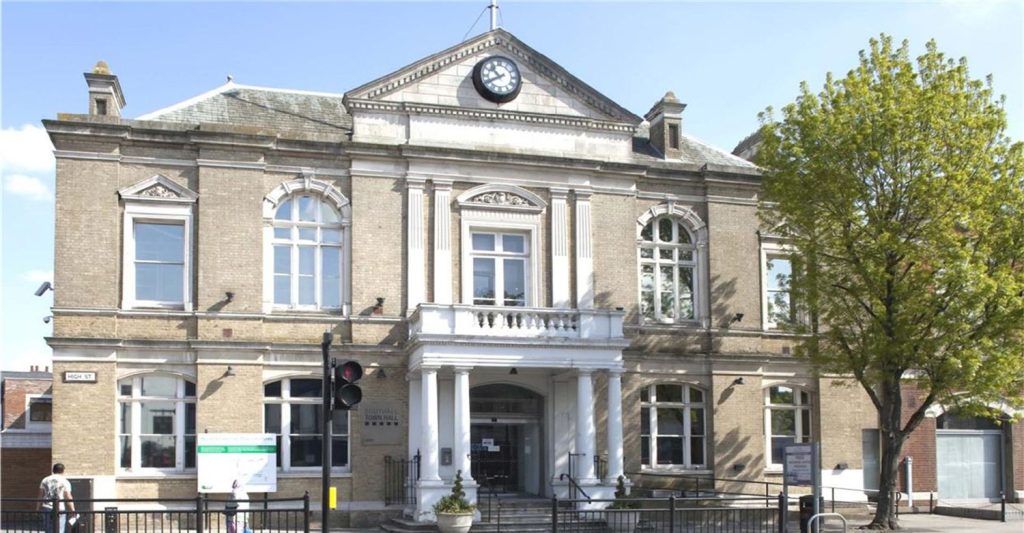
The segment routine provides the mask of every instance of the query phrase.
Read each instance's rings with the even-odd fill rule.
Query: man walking
[[[46,533],[64,533],[67,513],[74,515],[75,511],[70,482],[64,476],[65,466],[61,463],[53,464],[52,475],[46,477],[41,481],[39,489],[39,498],[42,502],[37,502],[37,511],[41,507],[43,511],[44,529]],[[53,518],[53,506],[56,499],[58,507],[58,528],[54,529]]]

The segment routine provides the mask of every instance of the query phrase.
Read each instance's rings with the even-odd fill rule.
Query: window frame
[[[786,383],[774,383],[763,386],[763,411],[765,443],[765,450],[764,454],[766,470],[773,471],[781,471],[783,467],[782,458],[773,458],[772,445],[772,438],[775,436],[772,429],[772,411],[794,411],[794,444],[814,442],[814,425],[815,397],[813,392],[808,388],[798,384]],[[790,404],[771,404],[771,390],[779,387],[792,389],[794,402]],[[808,412],[808,421],[811,427],[805,432],[803,428],[803,412]],[[806,404],[804,400],[803,395],[806,395]]]
[[[129,474],[138,475],[176,473],[196,473],[196,466],[188,467],[186,454],[187,446],[186,440],[190,435],[197,442],[198,427],[193,428],[194,433],[187,433],[187,404],[195,405],[194,411],[198,410],[198,394],[186,396],[186,382],[196,386],[195,377],[159,372],[148,372],[119,377],[116,382],[116,398],[117,412],[115,424],[115,471],[120,475]],[[142,436],[147,434],[142,433],[142,411],[141,404],[147,402],[174,403],[174,427],[172,435],[175,440],[175,467],[142,467]],[[142,395],[142,380],[148,377],[171,378],[175,380],[175,397]],[[128,467],[122,466],[122,438],[127,435],[130,440],[131,453]],[[129,404],[128,433],[121,432],[124,426],[122,405]],[[131,380],[131,396],[121,395],[121,383],[126,380]],[[197,458],[193,457],[193,462],[197,463]]]
[[[52,395],[48,394],[27,394],[25,397],[25,431],[52,431],[52,410],[53,404],[52,399]],[[32,420],[32,407],[33,403],[49,403],[51,411],[50,421],[36,421]]]
[[[306,313],[339,314],[343,316],[351,316],[351,279],[352,257],[351,226],[351,208],[349,200],[338,189],[333,183],[315,178],[311,170],[304,170],[301,177],[280,183],[268,194],[264,197],[262,210],[263,222],[263,281],[262,310],[264,314],[283,313]],[[274,286],[275,270],[274,266],[275,226],[277,209],[286,201],[296,199],[302,196],[309,196],[331,207],[338,213],[341,235],[339,275],[340,294],[339,299],[340,307],[322,307],[318,304],[311,306],[276,304]],[[292,257],[290,276],[297,276],[297,259]],[[322,281],[316,273],[314,283],[319,288]],[[298,302],[297,292],[292,292],[292,301]],[[318,261],[314,269],[319,273],[322,266]],[[316,289],[318,303],[322,298],[321,292]],[[297,250],[290,255],[298,256]]]
[[[788,261],[790,265],[790,281],[793,276],[793,262],[792,257],[795,251],[792,247],[776,240],[769,238],[761,241],[760,252],[760,283],[762,330],[767,331],[779,331],[799,324],[804,318],[796,308],[792,295],[792,287],[785,291],[770,291],[769,286],[769,275],[768,262],[774,259],[782,259]],[[786,292],[789,296],[791,322],[783,324],[772,320],[769,314],[769,299],[772,292]]]
[[[344,306],[345,292],[346,251],[351,233],[343,222],[342,212],[319,196],[305,191],[297,191],[281,200],[275,209],[270,246],[275,258],[271,265],[272,289],[270,299],[275,310],[341,312]],[[338,267],[338,306],[324,306],[323,273],[323,252],[325,248],[337,249],[340,260]],[[299,272],[300,250],[304,247],[313,248],[313,287],[314,304],[300,304],[300,278],[304,275]],[[276,288],[274,282],[279,275],[276,271],[276,249],[286,245],[289,250],[289,303],[278,303],[276,297]],[[316,213],[314,221],[300,221],[299,202],[301,198],[310,198],[315,204]],[[337,230],[340,235],[339,243],[325,243],[323,236],[324,230]],[[288,221],[277,218],[277,212],[286,202],[291,202],[291,215]],[[323,209],[332,209],[339,219],[337,223],[323,222]],[[313,229],[316,236],[314,240],[305,240],[301,238],[300,229]],[[277,229],[289,229],[290,236],[286,239],[277,237],[276,233]]]
[[[641,425],[640,429],[641,457],[641,470],[646,471],[684,470],[689,472],[694,471],[706,471],[710,469],[708,452],[710,434],[709,421],[709,389],[693,383],[657,382],[647,385],[640,390]],[[683,464],[659,464],[657,457],[658,422],[657,413],[659,409],[681,409],[683,414],[683,434],[666,436],[682,436],[683,444]],[[658,401],[656,391],[659,386],[681,387],[682,391],[682,402]],[[702,435],[692,435],[692,409],[699,409],[703,412],[704,430]],[[704,460],[702,464],[695,465],[691,462],[692,454],[692,440],[695,436],[702,438],[702,455]],[[703,402],[692,402],[690,392],[692,388],[702,392]],[[648,442],[648,463],[643,463],[643,440],[646,435]],[[649,428],[643,428],[643,409],[648,409]],[[642,400],[644,389],[648,395],[647,401]],[[650,430],[645,434],[645,429]]]
[[[284,377],[278,377],[267,380],[262,383],[263,388],[272,383],[280,383],[280,396],[268,397],[265,393],[265,387],[262,393],[262,424],[263,432],[280,438],[279,455],[280,459],[277,465],[278,472],[308,473],[322,471],[322,465],[312,466],[291,466],[291,436],[323,436],[319,431],[315,434],[295,433],[291,432],[291,405],[313,405],[322,408],[323,401],[321,394],[314,397],[291,397],[291,380],[296,379],[304,379],[320,381],[322,386],[322,376],[306,375],[294,375]],[[347,454],[344,466],[331,466],[331,472],[338,474],[351,473],[352,445],[352,420],[350,411],[331,409],[332,413],[343,412],[347,418],[346,423],[347,432],[343,435],[336,434],[332,429],[332,447],[334,439],[345,438]],[[280,405],[280,431],[276,433],[267,430],[266,405]],[[332,463],[336,460],[332,453]]]
[[[708,244],[708,231],[706,225],[697,213],[688,207],[678,204],[673,201],[667,201],[652,207],[637,219],[635,248],[636,268],[636,299],[637,320],[640,326],[681,326],[710,328],[708,260],[707,248]],[[692,269],[692,285],[693,317],[686,319],[659,317],[658,281],[660,274],[660,265],[673,264],[674,281],[673,288],[677,310],[679,306],[679,266],[681,262],[677,259],[672,263],[664,263],[658,252],[659,247],[686,249],[692,251],[692,260],[685,262],[686,266]],[[644,291],[643,284],[643,265],[654,265],[655,301],[655,317],[646,317],[641,309]],[[674,236],[681,228],[689,233],[690,244],[674,243],[660,243],[657,237],[657,220],[667,218],[674,222]],[[653,225],[653,241],[645,241],[642,236],[644,228],[649,224]],[[640,257],[643,248],[651,248],[655,250],[653,260]]]
[[[649,225],[652,227],[652,241],[646,241],[642,237],[638,240],[637,251],[637,258],[639,269],[639,288],[641,315],[644,319],[657,323],[671,324],[676,323],[692,323],[698,321],[697,292],[698,255],[694,235],[680,218],[667,214],[662,214],[650,219],[641,231]],[[672,292],[675,313],[679,312],[681,301],[681,272],[685,269],[690,270],[691,282],[689,298],[692,310],[692,316],[686,318],[666,317],[662,308],[660,282],[661,268],[670,267],[673,273]],[[647,317],[642,311],[644,290],[643,279],[645,265],[653,268],[653,294],[652,301],[654,317]],[[667,220],[672,224],[673,241],[663,243],[658,236],[660,221]],[[661,250],[672,250],[673,259],[661,259]],[[690,260],[680,259],[680,252],[690,252]],[[652,250],[652,257],[648,258],[643,257],[643,250]],[[680,232],[685,232],[688,242],[680,242]]]
[[[192,310],[192,259],[193,221],[191,205],[153,205],[125,202],[123,224],[124,228],[123,263],[123,288],[122,309],[157,309]],[[136,225],[139,223],[177,225],[183,226],[182,283],[182,301],[143,300],[136,297]]]
[[[529,307],[537,305],[531,298],[533,282],[531,274],[531,263],[533,252],[530,235],[521,231],[513,231],[506,229],[470,229],[469,250],[469,262],[467,266],[473,272],[472,305],[500,307]],[[523,264],[524,280],[523,306],[509,306],[505,304],[504,287],[505,259],[521,260]],[[493,304],[477,303],[477,298],[475,294],[475,259],[492,259],[494,263],[494,282],[495,292]],[[493,250],[476,250],[473,245],[473,237],[477,235],[490,235],[494,237],[495,245]],[[524,252],[508,252],[504,250],[504,236],[522,237],[524,246]],[[498,304],[499,299],[502,303]]]

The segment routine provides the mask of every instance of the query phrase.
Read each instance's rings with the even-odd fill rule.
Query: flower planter
[[[442,533],[467,533],[472,528],[474,513],[436,513],[438,530]]]

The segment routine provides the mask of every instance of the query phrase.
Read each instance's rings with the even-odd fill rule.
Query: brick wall
[[[39,482],[51,472],[51,456],[50,449],[44,448],[3,448],[3,459],[0,463],[0,498],[34,498],[38,497]],[[4,502],[5,510],[22,508],[34,509],[34,505],[30,503],[25,504],[17,502]]]
[[[1012,482],[1014,491],[1018,493],[1024,493],[1024,422],[1019,421],[1011,425],[1012,445]],[[1016,498],[1019,503],[1023,498]]]
[[[79,362],[69,363],[57,361],[54,365],[54,375],[61,375],[67,370],[96,372],[97,383],[69,383],[55,382],[53,390],[53,462],[64,463],[69,473],[85,476],[114,475],[115,457],[115,437],[117,416],[116,407],[116,380],[114,363],[92,362]]]
[[[4,388],[3,423],[2,428],[25,429],[27,424],[26,401],[27,396],[50,394],[52,384],[51,380],[19,379],[6,378],[3,383]]]
[[[905,487],[905,470],[903,466],[903,462],[907,456],[913,457],[913,476],[914,492],[929,491],[937,491],[936,442],[936,419],[926,417],[904,443],[900,458],[899,481],[901,488]],[[905,424],[913,412],[927,395],[920,391],[912,384],[904,384],[902,393],[904,411],[901,423]]]

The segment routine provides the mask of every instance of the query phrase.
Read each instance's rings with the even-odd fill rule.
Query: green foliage
[[[758,162],[764,170],[763,224],[795,249],[792,294],[806,320],[794,329],[805,334],[797,353],[810,359],[818,371],[855,376],[879,411],[883,433],[893,437],[882,447],[898,448],[935,402],[981,413],[983,405],[1000,402],[1019,407],[1024,400],[1024,148],[1005,136],[1006,121],[1002,98],[995,97],[990,80],[971,79],[965,59],[950,60],[930,41],[923,55],[912,61],[906,41],[897,48],[884,33],[860,54],[859,64],[840,80],[828,74],[821,92],[814,95],[804,83],[795,102],[785,106],[778,121],[770,109],[763,113]],[[927,396],[904,422],[900,414],[902,386],[911,381]]]
[[[607,507],[610,509],[640,509],[640,502],[632,499],[627,495],[625,487],[625,480],[624,476],[620,475],[617,480],[617,485],[614,495],[616,500]]]
[[[461,475],[461,470],[458,470],[456,475],[451,493],[441,498],[433,508],[435,513],[454,514],[466,514],[473,513],[477,507],[467,500],[463,487],[463,481]]]

